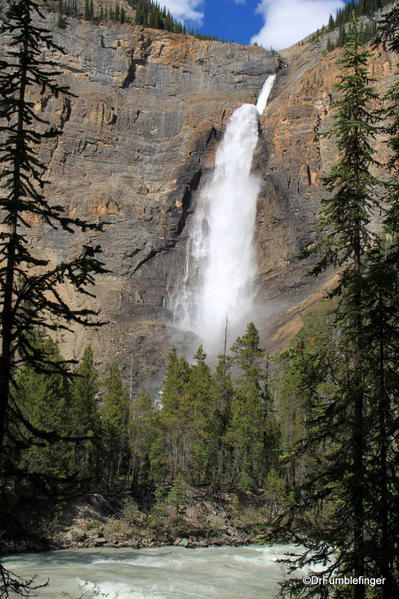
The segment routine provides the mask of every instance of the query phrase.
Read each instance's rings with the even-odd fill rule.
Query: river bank
[[[190,489],[179,502],[172,504],[157,504],[142,510],[130,496],[106,496],[99,494],[75,497],[64,504],[50,521],[43,520],[35,526],[26,526],[24,533],[13,536],[9,533],[0,538],[0,550],[3,555],[8,553],[57,549],[120,548],[148,548],[166,546],[178,546],[187,548],[221,546],[235,547],[261,543],[274,512],[262,493],[211,492],[207,490]]]

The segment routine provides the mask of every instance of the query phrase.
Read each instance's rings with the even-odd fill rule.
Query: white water
[[[287,551],[296,551],[293,546],[278,545],[274,547],[260,546],[186,549],[178,547],[160,547],[148,549],[110,549],[106,548],[56,551],[11,556],[3,562],[7,568],[22,576],[37,574],[36,583],[42,583],[49,579],[50,585],[33,593],[40,599],[76,599],[83,595],[85,599],[241,599],[245,597],[252,599],[271,599],[275,597],[282,574],[282,566],[276,562]]]
[[[174,320],[177,327],[185,331],[191,331],[199,337],[207,351],[214,354],[222,349],[226,319],[229,324],[229,330],[235,335],[240,333],[247,322],[253,319],[255,292],[256,259],[254,244],[257,198],[261,185],[261,179],[251,173],[252,159],[258,140],[258,118],[265,108],[275,79],[274,74],[266,80],[256,105],[244,104],[234,112],[226,129],[224,137],[217,151],[213,176],[199,193],[187,250],[185,271],[174,298]]]

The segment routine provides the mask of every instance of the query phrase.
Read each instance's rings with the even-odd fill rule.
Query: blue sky
[[[267,48],[281,49],[290,46],[318,28],[328,21],[329,14],[335,14],[337,8],[342,7],[347,0],[161,0],[159,4],[164,4],[174,16],[204,33],[217,36],[227,41],[234,41],[248,44],[256,42]]]

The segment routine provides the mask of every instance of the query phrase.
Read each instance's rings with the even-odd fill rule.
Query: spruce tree
[[[231,371],[232,367],[232,359],[224,353],[219,358],[213,377],[213,419],[212,424],[217,446],[215,457],[216,461],[214,468],[215,472],[214,474],[215,478],[218,482],[225,483],[229,481],[231,470],[232,472],[232,450],[227,438],[229,426],[231,420],[233,393],[233,384]]]
[[[71,410],[71,382],[62,372],[44,373],[37,372],[35,368],[28,364],[19,371],[16,382],[17,386],[16,400],[18,408],[22,411],[28,422],[39,430],[50,432],[56,430],[59,435],[68,438],[72,433]],[[18,466],[28,474],[38,476],[45,485],[46,476],[54,486],[58,477],[61,481],[73,475],[73,447],[71,443],[51,441],[38,443],[34,435],[25,426],[25,430],[20,428],[21,433],[18,444],[20,448]],[[40,331],[36,331],[33,336],[32,345],[45,355],[49,362],[56,364],[63,361],[56,344]]]
[[[185,400],[190,373],[190,366],[185,358],[177,356],[176,349],[172,348],[170,353],[165,377],[161,389],[160,397],[162,404],[162,409],[159,416],[159,424],[158,437],[154,446],[153,465],[158,477],[162,480],[171,478],[173,480],[178,473],[186,472],[190,439],[188,433],[188,425],[191,421],[191,417],[188,404]]]
[[[371,503],[369,459],[372,446],[374,409],[369,400],[367,357],[368,348],[365,342],[364,331],[367,320],[365,269],[369,253],[376,239],[369,229],[373,212],[379,206],[377,190],[380,182],[370,173],[376,163],[371,143],[377,131],[379,116],[374,107],[377,97],[371,86],[372,82],[367,70],[367,63],[370,53],[360,47],[360,28],[353,17],[348,33],[348,40],[339,63],[343,71],[337,86],[340,96],[336,103],[335,123],[329,134],[334,136],[341,157],[324,182],[331,195],[323,201],[321,227],[324,235],[318,245],[319,261],[314,270],[316,274],[330,266],[339,267],[341,272],[336,294],[340,296],[335,323],[338,332],[334,339],[331,351],[318,353],[308,365],[308,388],[312,390],[313,411],[308,434],[313,443],[326,445],[326,453],[317,470],[302,486],[302,510],[322,504],[329,505],[332,511],[327,517],[318,511],[314,535],[305,543],[309,551],[297,561],[298,566],[315,561],[309,557],[314,552],[324,564],[332,556],[331,547],[335,546],[334,563],[325,567],[325,573],[351,574],[358,578],[375,571],[374,553],[368,535],[370,524],[368,516]],[[285,584],[286,591],[302,594],[306,591],[299,580],[292,579]],[[365,599],[365,584],[359,584],[352,587],[349,595],[357,599]],[[315,384],[314,373],[320,369],[324,372],[326,385]],[[309,595],[325,594],[329,591],[321,585],[307,590]]]
[[[92,348],[89,346],[85,348],[81,361],[75,371],[75,375],[71,382],[70,420],[72,433],[75,437],[89,438],[86,442],[75,441],[74,460],[74,472],[79,475],[79,479],[92,479],[97,472],[96,461],[98,460],[99,440],[97,398],[99,390],[98,373],[95,366]],[[93,440],[89,440],[91,436]]]
[[[191,416],[188,430],[189,444],[188,451],[189,467],[186,471],[192,482],[197,484],[211,482],[213,477],[213,468],[215,464],[216,448],[216,439],[214,433],[213,389],[211,372],[206,362],[206,355],[201,345],[193,357],[196,362],[190,370],[186,393],[184,397],[184,403],[187,411]]]
[[[151,397],[144,393],[140,393],[138,397],[134,402],[131,408],[129,427],[129,438],[132,457],[131,458],[131,483],[133,488],[146,491],[150,483],[151,473],[151,463],[157,430],[157,412]]]
[[[129,457],[129,442],[128,435],[129,413],[130,409],[129,402],[129,394],[126,386],[124,383],[121,371],[117,364],[112,364],[107,367],[107,373],[104,383],[104,394],[102,399],[101,412],[101,427],[104,450],[106,477],[106,484],[108,489],[113,489],[115,485],[120,485],[128,470]]]
[[[10,418],[19,417],[8,412],[12,394],[12,384],[16,367],[27,360],[38,370],[52,369],[45,355],[31,345],[31,336],[26,333],[37,326],[50,330],[69,328],[70,323],[93,324],[90,319],[94,312],[87,309],[72,310],[59,294],[60,285],[70,284],[79,294],[90,295],[87,287],[93,284],[95,273],[104,272],[96,256],[100,249],[87,245],[71,262],[63,262],[52,268],[48,267],[48,261],[38,258],[31,252],[26,235],[31,218],[38,219],[48,225],[71,233],[75,230],[100,230],[99,226],[80,219],[67,217],[62,207],[49,202],[43,192],[45,167],[37,155],[38,146],[47,139],[60,135],[60,131],[55,128],[42,132],[46,121],[34,111],[30,93],[36,90],[54,97],[67,93],[67,89],[56,82],[56,64],[42,56],[43,46],[59,51],[47,29],[33,23],[42,17],[39,7],[33,0],[22,0],[11,5],[1,30],[11,38],[8,54],[2,62],[0,77],[0,109],[2,141],[0,148],[0,156],[4,166],[0,179],[5,192],[0,201],[2,212],[2,231],[0,235],[0,279],[2,290],[0,301],[1,342],[0,371],[0,451],[3,446]]]
[[[250,488],[259,488],[266,477],[269,461],[266,437],[266,408],[262,388],[264,353],[259,344],[259,334],[254,324],[249,322],[245,335],[238,337],[232,348],[235,364],[240,368],[240,376],[235,380],[231,422],[226,436],[231,446],[233,454],[233,463],[232,482]]]
[[[346,478],[352,517],[353,547],[349,557],[354,575],[358,577],[364,576],[366,555],[365,540],[365,517],[367,488],[365,468],[366,438],[365,388],[362,368],[364,312],[362,293],[364,288],[363,271],[364,256],[373,242],[369,227],[372,212],[376,205],[376,190],[378,182],[370,171],[376,163],[371,142],[376,133],[377,116],[371,105],[377,99],[377,95],[370,86],[372,82],[367,70],[367,62],[370,52],[361,49],[359,25],[353,20],[349,29],[348,38],[342,58],[338,62],[344,70],[337,87],[342,97],[337,101],[335,123],[331,133],[336,136],[337,147],[341,154],[341,158],[325,181],[326,186],[334,195],[325,201],[322,224],[326,233],[326,248],[319,264],[319,271],[330,264],[343,267],[340,289],[343,295],[339,317],[340,325],[345,332],[347,343],[350,353],[350,363],[351,389],[343,388],[343,396],[349,408],[348,414],[352,427],[350,444],[352,448],[351,465],[351,474]],[[363,599],[365,592],[364,585],[357,585],[353,595],[358,599]]]

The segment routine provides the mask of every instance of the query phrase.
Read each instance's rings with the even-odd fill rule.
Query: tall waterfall
[[[240,334],[246,323],[253,319],[253,308],[255,293],[256,258],[254,248],[254,241],[257,197],[261,186],[260,178],[251,173],[252,160],[258,139],[258,119],[265,107],[275,79],[275,75],[267,78],[256,105],[244,104],[233,113],[217,152],[214,173],[199,193],[187,247],[185,271],[173,299],[174,322],[179,329],[192,332],[198,337],[209,352],[213,355],[222,349],[226,320],[231,333]]]

